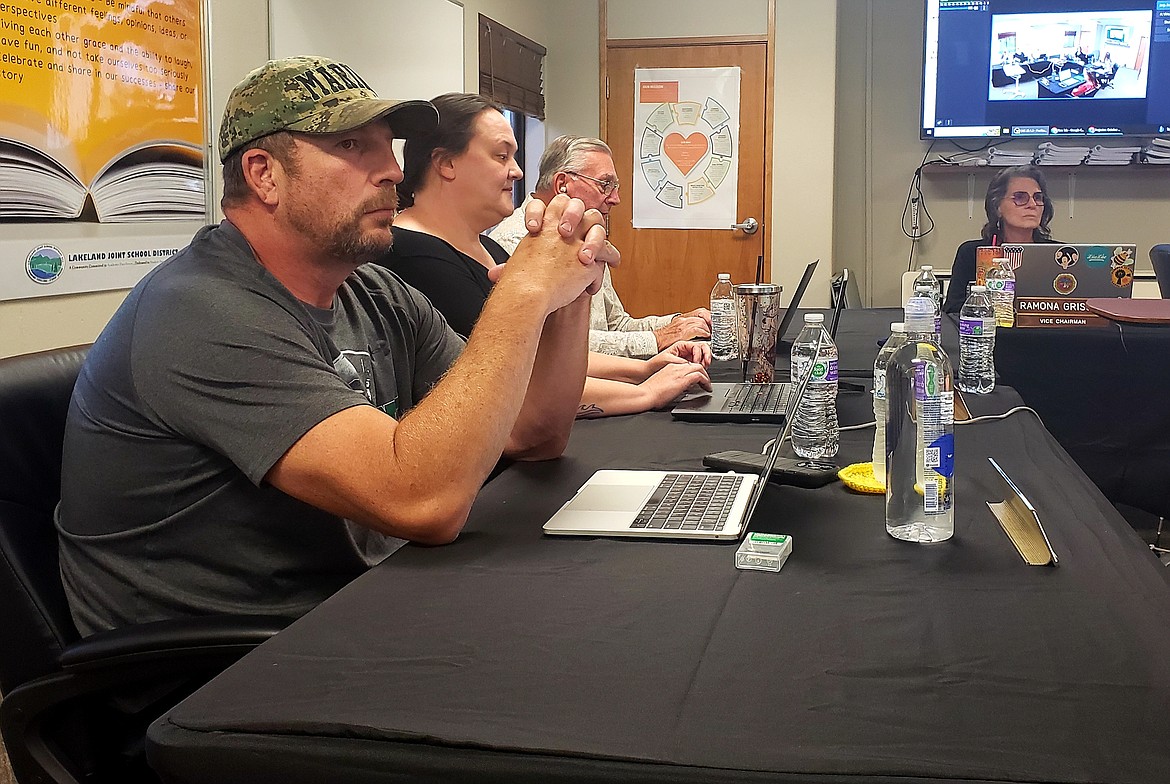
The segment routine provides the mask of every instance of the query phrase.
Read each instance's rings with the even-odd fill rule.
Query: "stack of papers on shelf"
[[[1141,149],[1141,160],[1146,163],[1151,164],[1170,164],[1170,140],[1159,138],[1153,138]]]
[[[1128,146],[1106,147],[1097,144],[1091,150],[1085,163],[1089,165],[1126,165],[1132,162],[1134,155],[1140,151],[1140,146]]]
[[[1084,161],[1090,152],[1089,147],[1079,146],[1060,146],[1050,142],[1043,142],[1038,146],[1036,161],[1037,165],[1078,165]]]
[[[992,147],[988,149],[987,165],[996,166],[1012,166],[1025,165],[1033,162],[1034,153],[1030,150],[1022,149],[1007,149]]]

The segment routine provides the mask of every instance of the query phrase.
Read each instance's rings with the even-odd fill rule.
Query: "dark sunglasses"
[[[1030,199],[1034,200],[1037,205],[1043,206],[1046,201],[1046,195],[1042,192],[1036,192],[1032,194],[1021,191],[1016,191],[1008,196],[1014,205],[1021,207],[1027,206]]]

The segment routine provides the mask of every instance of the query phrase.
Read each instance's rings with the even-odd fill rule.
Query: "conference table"
[[[459,540],[445,547],[405,546],[155,721],[148,735],[149,759],[167,782],[696,782],[1108,782],[1138,784],[1170,782],[1170,581],[1158,561],[1033,414],[1012,388],[1000,387],[992,395],[967,397],[976,420],[956,427],[955,538],[921,546],[893,540],[883,529],[884,497],[855,493],[838,482],[813,490],[769,484],[749,529],[791,535],[794,551],[778,573],[736,570],[732,544],[543,535],[541,525],[599,467],[700,470],[702,455],[726,449],[759,450],[776,429],[767,425],[682,423],[662,412],[579,422],[561,460],[512,465],[484,487]],[[1000,500],[986,456],[993,456],[1034,503],[1060,561],[1057,567],[1026,567],[984,502]],[[841,465],[868,460],[873,434],[868,395],[841,395]],[[843,368],[859,366],[874,337],[846,319],[839,334]]]
[[[1170,325],[1108,322],[1103,326],[999,329],[996,336],[995,361],[998,383],[1016,389],[1026,404],[1035,410],[1054,437],[1111,502],[1125,504],[1158,515],[1170,516],[1170,396]],[[902,320],[901,308],[844,310],[838,335],[842,376],[868,376],[876,350],[875,336],[888,334],[889,322]],[[957,314],[946,314],[942,320],[942,344],[957,365],[958,345]]]

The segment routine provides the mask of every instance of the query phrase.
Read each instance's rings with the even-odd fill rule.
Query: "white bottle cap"
[[[970,289],[970,293],[986,293],[986,285],[980,285],[976,284],[971,286]]]
[[[922,265],[921,264],[920,269],[924,271],[932,271],[934,266],[930,265]]]
[[[904,322],[892,322],[890,325],[890,329],[891,333],[905,333],[906,331]]]
[[[728,273],[719,273],[717,277],[720,280],[730,280],[730,274]]]
[[[804,316],[804,323],[809,324],[819,324],[824,322],[824,315],[820,313],[806,313]]]

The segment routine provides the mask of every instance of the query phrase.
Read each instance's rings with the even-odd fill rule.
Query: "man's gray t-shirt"
[[[187,248],[149,274],[128,296],[90,351],[75,388],[66,429],[59,524],[62,576],[75,619],[82,634],[159,619],[216,612],[299,616],[395,549],[401,543],[298,501],[261,481],[275,463],[308,429],[351,406],[371,404],[396,418],[417,403],[456,359],[464,344],[426,299],[384,268],[365,264],[347,278],[328,311],[302,304],[257,261],[242,234],[227,221],[200,231]]]

